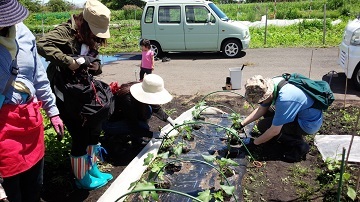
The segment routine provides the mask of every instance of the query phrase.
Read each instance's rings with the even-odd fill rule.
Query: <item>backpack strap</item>
[[[285,79],[280,81],[277,86],[277,88],[274,99],[273,98],[274,103],[277,98],[279,93],[279,92],[283,86],[287,84],[288,83],[288,79],[286,77]]]

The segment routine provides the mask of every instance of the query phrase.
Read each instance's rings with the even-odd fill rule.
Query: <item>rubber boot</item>
[[[106,154],[107,153],[105,149],[102,147],[101,147],[100,143],[97,145],[89,145],[87,148],[88,155],[91,156],[91,163],[90,167],[89,174],[95,177],[106,180],[107,181],[109,181],[114,178],[113,177],[110,173],[104,173],[100,171],[97,164],[98,156],[100,157],[103,162],[102,156],[102,152],[103,150]]]
[[[80,189],[86,189],[91,190],[99,188],[107,184],[108,181],[106,180],[94,177],[89,174],[90,162],[90,158],[87,154],[83,156],[77,157],[70,156],[71,163],[72,169],[76,178],[75,182],[77,187]]]

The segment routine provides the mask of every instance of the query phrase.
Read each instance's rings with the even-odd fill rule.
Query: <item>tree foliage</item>
[[[116,0],[101,0],[102,3],[106,5],[109,9],[117,10],[118,9],[122,9],[124,5],[135,5],[141,8],[144,7],[145,3],[144,1],[140,0],[120,0],[122,1]]]
[[[47,6],[49,11],[53,12],[57,12],[70,11],[72,9],[73,5],[71,3],[64,0],[49,0],[47,4],[45,5]]]
[[[37,12],[41,11],[41,1],[39,0],[19,0],[19,2],[31,12]]]

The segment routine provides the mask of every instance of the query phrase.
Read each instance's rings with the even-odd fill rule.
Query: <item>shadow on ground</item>
[[[347,91],[346,93],[350,95],[354,95],[358,97],[360,97],[360,92],[354,89],[352,81],[349,79],[347,80],[345,73],[341,72],[341,73],[334,74],[332,77],[331,74],[327,74],[322,77],[322,80],[326,81],[330,84],[331,90],[332,88],[333,93],[340,94],[345,94],[346,84],[347,81]]]

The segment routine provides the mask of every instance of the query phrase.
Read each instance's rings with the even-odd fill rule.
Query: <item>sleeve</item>
[[[153,115],[161,120],[165,122],[169,116],[166,113],[161,107],[160,105],[151,105],[153,111]]]
[[[42,56],[48,61],[55,64],[63,67],[65,66],[67,67],[72,63],[73,59],[72,57],[66,54],[61,50],[68,49],[69,49],[69,45],[70,41],[73,37],[72,31],[69,24],[63,24],[58,26],[53,30],[44,35],[43,37],[39,39],[37,43],[37,47],[38,53]]]
[[[294,121],[302,105],[298,102],[294,101],[277,101],[275,105],[275,113],[272,125],[277,126],[283,125],[285,124]]]
[[[56,105],[55,100],[56,102],[55,96],[52,92],[48,78],[45,69],[42,64],[41,60],[38,54],[37,54],[35,38],[29,29],[23,24],[19,24],[17,32],[17,40],[19,44],[19,51],[17,56],[17,60],[20,71],[22,77],[31,82],[35,90],[35,95],[38,100],[42,102],[43,106],[41,107],[45,110],[48,117],[51,117],[59,114],[59,111]]]

